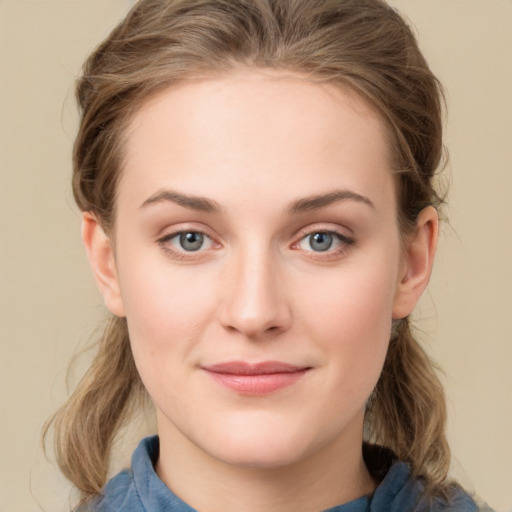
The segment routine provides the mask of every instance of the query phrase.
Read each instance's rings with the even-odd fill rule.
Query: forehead
[[[147,101],[131,120],[127,132],[119,195],[149,196],[158,188],[187,189],[197,194],[209,196],[213,191],[227,195],[216,199],[223,200],[231,194],[267,197],[298,196],[325,192],[325,188],[365,188],[365,194],[376,194],[390,183],[389,155],[386,129],[380,116],[358,95],[346,87],[314,83],[296,75],[254,71],[180,83],[172,86]],[[217,190],[220,182],[224,184],[224,191]]]

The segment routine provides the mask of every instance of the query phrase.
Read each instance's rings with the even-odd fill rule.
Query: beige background
[[[78,344],[87,342],[105,311],[95,290],[79,240],[79,217],[72,203],[70,191],[70,149],[77,124],[71,86],[84,57],[133,2],[127,0],[0,0],[0,419],[0,512],[68,511],[69,488],[39,451],[39,434],[44,420],[65,398],[66,367]],[[393,0],[414,23],[427,58],[448,89],[449,113],[446,139],[451,153],[452,180],[450,216],[453,229],[445,229],[430,291],[422,303],[418,314],[428,348],[444,369],[450,404],[450,435],[454,456],[453,473],[500,511],[512,511],[512,52],[512,0]]]

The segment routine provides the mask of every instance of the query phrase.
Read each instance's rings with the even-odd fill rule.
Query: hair
[[[397,185],[398,221],[403,236],[413,228],[419,212],[428,205],[439,206],[442,201],[434,188],[435,175],[443,164],[442,123],[444,102],[442,88],[421,54],[414,33],[398,12],[380,0],[141,0],[86,61],[75,91],[82,116],[73,155],[73,194],[80,209],[95,214],[108,234],[115,227],[116,187],[122,167],[125,130],[130,119],[150,97],[173,84],[198,77],[233,72],[240,68],[280,70],[298,74],[314,81],[348,87],[367,101],[381,116],[387,127]],[[369,401],[365,418],[366,440],[392,449],[399,459],[409,462],[414,475],[424,479],[427,488],[441,495],[446,490],[450,455],[445,435],[446,411],[445,396],[434,365],[413,335],[408,318],[395,322],[382,374]],[[104,333],[92,365],[66,404],[53,417],[55,449],[62,472],[81,491],[83,502],[100,491],[106,482],[111,446],[121,424],[128,418],[136,399],[145,393],[132,357],[126,320],[113,317]]]

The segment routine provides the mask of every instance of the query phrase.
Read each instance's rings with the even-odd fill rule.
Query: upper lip
[[[203,369],[214,373],[240,375],[260,375],[280,373],[291,373],[305,370],[310,368],[305,366],[299,366],[277,361],[268,361],[256,363],[250,363],[242,361],[232,361],[205,366],[204,365]]]

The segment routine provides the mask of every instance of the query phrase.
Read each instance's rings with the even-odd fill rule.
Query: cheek
[[[144,382],[150,388],[150,382],[169,378],[169,372],[180,372],[179,362],[187,358],[211,319],[213,308],[212,288],[189,267],[173,267],[166,262],[165,257],[149,258],[144,251],[125,251],[123,259],[118,263],[121,291],[135,361]]]
[[[335,275],[329,274],[322,278],[314,276],[309,286],[305,284],[302,288],[303,292],[297,297],[297,302],[301,302],[303,311],[311,313],[307,317],[318,331],[324,331],[329,339],[344,335],[347,342],[351,341],[358,344],[364,343],[366,339],[371,340],[380,333],[388,333],[391,323],[393,302],[395,291],[395,284],[394,275],[383,265],[379,266],[374,264],[373,268],[369,266],[358,270],[351,269],[347,271],[342,270]]]
[[[118,265],[121,293],[128,321],[132,323],[134,329],[152,330],[156,336],[160,332],[162,336],[173,339],[173,331],[179,329],[182,324],[193,326],[199,319],[198,313],[206,309],[201,307],[209,297],[211,288],[205,280],[205,273],[199,273],[192,266],[173,264],[169,262],[164,254],[140,244],[133,243],[124,247],[123,257],[119,259]],[[151,336],[150,340],[160,338]]]
[[[387,265],[375,264],[360,271],[341,272],[336,276],[331,276],[323,284],[316,279],[313,284],[315,293],[305,294],[299,299],[302,304],[305,319],[303,327],[307,332],[307,337],[314,340],[320,346],[325,357],[325,362],[329,367],[329,383],[325,384],[331,389],[343,389],[347,391],[344,397],[335,393],[333,400],[346,400],[361,404],[372,391],[379,377],[385,358],[390,336],[394,289],[394,276]]]

